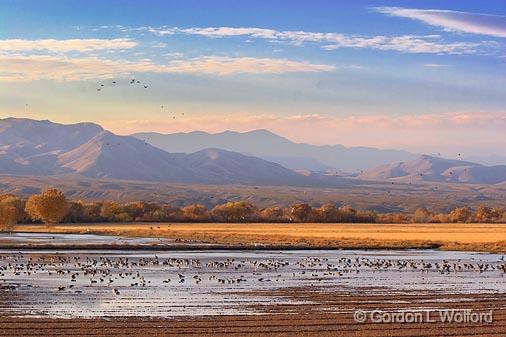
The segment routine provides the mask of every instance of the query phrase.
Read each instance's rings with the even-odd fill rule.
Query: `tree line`
[[[11,230],[17,223],[42,223],[49,225],[60,223],[115,222],[227,222],[233,223],[242,222],[269,222],[274,223],[297,222],[362,223],[455,223],[463,222],[506,223],[506,208],[493,208],[486,206],[481,206],[475,210],[468,207],[462,207],[456,208],[447,213],[435,213],[423,208],[419,208],[412,213],[379,213],[372,211],[363,211],[354,209],[348,206],[340,207],[331,204],[315,207],[305,203],[297,203],[287,207],[276,207],[259,208],[246,201],[233,201],[218,205],[211,209],[199,204],[193,204],[179,208],[164,204],[146,202],[142,201],[122,203],[107,200],[103,201],[92,201],[68,200],[62,192],[55,189],[50,189],[25,199],[9,194],[0,195],[0,230]]]

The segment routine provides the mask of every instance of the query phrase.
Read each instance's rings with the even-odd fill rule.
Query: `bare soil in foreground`
[[[289,297],[307,301],[307,304],[291,304],[269,305],[262,309],[266,314],[255,315],[180,317],[171,319],[121,318],[79,319],[67,319],[0,317],[0,336],[120,336],[124,337],[165,336],[335,336],[362,336],[385,337],[389,336],[408,337],[432,336],[437,337],[448,336],[501,337],[506,335],[506,300],[504,294],[465,294],[453,295],[433,293],[396,294],[391,296],[377,295],[369,295],[366,290],[360,295],[331,294],[305,288],[276,290],[272,295]],[[426,317],[413,323],[386,322],[382,323],[370,323],[370,312],[376,310],[388,313],[404,311],[414,312],[430,309],[430,321]],[[441,322],[439,310],[473,310],[473,312],[488,312],[492,309],[492,322]],[[362,309],[366,314],[366,322],[362,323],[355,321],[353,313]]]
[[[215,223],[112,223],[110,224],[62,224],[48,228],[43,225],[18,225],[15,231],[26,232],[74,233],[100,234],[133,237],[147,237],[168,238],[176,240],[180,243],[186,243],[191,247],[196,243],[205,243],[214,245],[220,249],[228,248],[239,249],[260,249],[264,248],[281,249],[434,249],[470,251],[480,251],[506,253],[506,224],[354,224],[308,223],[287,224],[271,223],[241,223],[237,224]]]

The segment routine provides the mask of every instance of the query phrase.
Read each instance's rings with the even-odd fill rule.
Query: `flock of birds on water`
[[[495,262],[451,260],[429,261],[409,259],[395,259],[360,257],[346,257],[336,258],[334,262],[328,258],[309,257],[294,259],[273,258],[259,259],[246,258],[242,259],[226,258],[214,260],[205,260],[193,258],[162,258],[158,256],[133,258],[125,257],[116,257],[68,255],[35,254],[31,256],[20,253],[2,254],[0,258],[0,290],[9,290],[14,291],[22,287],[37,287],[36,283],[32,285],[31,280],[51,277],[55,278],[53,283],[62,283],[53,290],[57,292],[69,291],[78,294],[92,287],[109,287],[112,293],[117,296],[126,288],[188,284],[198,285],[204,281],[220,285],[236,285],[246,283],[277,283],[295,280],[302,280],[311,284],[343,277],[353,278],[362,273],[401,272],[419,272],[422,282],[431,273],[450,275],[457,273],[472,273],[477,275],[488,272],[498,272],[502,278],[506,272],[506,265],[504,256]],[[153,271],[158,276],[153,278]]]

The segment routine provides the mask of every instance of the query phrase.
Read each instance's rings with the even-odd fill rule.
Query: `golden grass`
[[[448,250],[464,250],[502,252],[506,252],[506,224],[500,224],[322,224],[305,223],[295,224],[248,223],[233,224],[213,223],[157,223],[151,224],[140,223],[114,224],[63,224],[49,228],[39,225],[20,225],[15,229],[19,231],[42,232],[49,231],[55,233],[90,233],[142,237],[159,237],[202,241],[226,245],[248,246],[269,245],[278,247],[301,248],[309,247],[314,248],[436,248]]]

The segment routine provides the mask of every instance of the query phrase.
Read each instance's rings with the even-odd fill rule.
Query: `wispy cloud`
[[[6,56],[0,56],[0,81],[30,81],[44,79],[73,81],[103,78],[109,78],[115,76],[124,76],[134,73],[178,73],[224,75],[229,75],[245,73],[251,74],[272,73],[307,72],[314,72],[332,71],[336,68],[330,65],[307,63],[283,59],[240,57],[231,57],[209,56],[186,59],[172,60],[165,64],[157,64],[149,60],[133,61],[104,59],[93,57],[74,57],[39,55],[22,56],[24,55]]]
[[[129,49],[137,46],[138,44],[135,40],[121,38],[123,39],[68,39],[64,40],[48,39],[31,40],[21,39],[8,39],[0,40],[0,52],[22,52],[43,50],[53,52],[69,52],[73,51],[82,52],[86,52],[106,50],[120,50]]]
[[[459,32],[485,35],[506,38],[506,16],[484,14],[465,12],[447,10],[431,9],[414,9],[394,7],[375,7],[378,12],[394,16],[407,18],[417,20],[430,25],[440,27],[447,31]]]
[[[440,68],[447,67],[447,65],[446,64],[432,63],[427,63],[423,64],[424,67],[433,68]]]
[[[231,27],[181,28],[165,26],[161,27],[144,27],[134,28],[130,30],[149,32],[159,36],[179,34],[197,35],[212,38],[242,37],[264,39],[270,41],[285,42],[300,46],[306,43],[315,43],[320,44],[323,50],[333,50],[341,48],[363,48],[381,50],[389,50],[407,53],[450,54],[469,54],[478,52],[482,48],[492,47],[492,42],[445,42],[440,35],[427,35],[377,36],[362,36],[328,32],[284,31],[252,27]],[[129,29],[122,27],[124,31]]]

